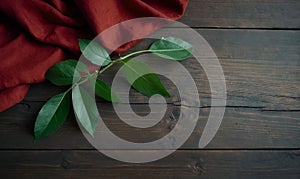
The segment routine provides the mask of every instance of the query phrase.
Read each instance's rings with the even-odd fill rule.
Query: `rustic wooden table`
[[[83,136],[76,123],[75,119],[72,114],[61,129],[52,136],[33,144],[33,129],[35,118],[41,106],[47,99],[63,90],[47,83],[33,85],[25,99],[14,107],[0,114],[0,166],[1,178],[95,178],[138,178],[142,177],[171,178],[300,178],[300,18],[300,0],[191,0],[185,15],[180,21],[195,29],[206,38],[218,56],[222,65],[226,79],[228,96],[226,111],[222,124],[216,136],[206,148],[198,150],[197,145],[207,119],[209,111],[213,108],[209,101],[210,89],[203,69],[192,60],[181,62],[189,69],[197,83],[202,104],[200,110],[199,121],[191,137],[181,148],[166,158],[153,162],[142,164],[133,164],[116,161],[105,156],[94,149]],[[170,101],[168,105],[167,113],[160,123],[154,127],[146,131],[134,129],[118,121],[111,104],[99,101],[101,108],[100,112],[110,129],[123,138],[129,139],[141,137],[135,140],[151,141],[168,133],[176,123],[176,118],[179,114],[179,106]],[[132,91],[131,98],[131,105],[138,114],[142,114],[148,111],[147,99]],[[103,78],[109,81],[113,74],[113,70],[104,74]],[[171,83],[164,78],[163,83]],[[172,88],[171,93],[177,90]]]

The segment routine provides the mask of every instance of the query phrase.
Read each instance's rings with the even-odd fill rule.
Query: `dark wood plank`
[[[206,178],[282,178],[282,176],[289,178],[300,178],[300,154],[298,150],[276,151],[250,151],[244,150],[230,151],[215,151],[201,150],[197,151],[191,150],[181,151],[177,151],[169,156],[161,160],[153,162],[141,164],[132,164],[120,162],[109,158],[95,151],[79,151],[75,150],[53,151],[32,151],[0,151],[0,155],[1,159],[0,164],[1,177],[8,178],[53,178],[54,175],[57,178],[139,178],[143,177],[156,178],[197,178],[201,177]],[[146,156],[150,151],[145,151]]]
[[[220,130],[215,138],[208,147],[213,148],[292,148],[299,147],[299,137],[300,133],[299,123],[300,101],[299,81],[300,71],[299,65],[300,33],[299,31],[231,30],[198,30],[207,39],[218,55],[224,71],[227,84],[228,99],[227,104],[227,110]],[[40,84],[32,87],[24,101],[10,110],[0,114],[1,122],[1,149],[15,148],[21,148],[88,149],[92,148],[82,136],[73,117],[64,125],[62,129],[51,137],[36,144],[32,144],[32,134],[35,117],[44,101],[55,94],[63,91],[63,89],[46,84]],[[147,131],[147,135],[141,131],[126,127],[121,123],[116,122],[116,118],[110,104],[101,102],[101,111],[117,134],[128,139],[138,136],[142,138],[134,140],[153,140],[169,132],[175,122],[170,119],[171,112],[178,116],[178,102],[175,86],[169,86],[170,81],[162,79],[174,97],[168,100],[169,104],[168,113],[156,129],[151,128]],[[210,90],[206,76],[201,66],[196,64],[195,60],[191,59],[182,62],[191,73],[198,87],[202,106],[198,125],[190,140],[182,147],[186,149],[196,148],[208,115],[210,103]],[[148,99],[132,91],[131,98],[131,103],[136,112],[143,114],[149,110],[146,104]],[[116,69],[102,75],[104,80],[111,81]],[[150,44],[146,41],[135,48],[144,48]],[[134,131],[138,133],[130,133]]]
[[[216,136],[206,148],[215,149],[268,148],[280,149],[285,148],[295,148],[299,147],[300,139],[300,128],[299,121],[300,111],[263,111],[259,108],[231,107],[226,109],[222,124]],[[59,131],[49,137],[33,144],[33,129],[35,118],[42,103],[40,102],[29,102],[16,105],[11,109],[1,114],[0,133],[0,149],[92,149],[93,147],[86,141],[76,123],[76,120],[72,114],[67,121]],[[109,129],[122,138],[134,142],[148,142],[156,140],[169,133],[177,123],[180,112],[179,106],[169,105],[166,113],[159,123],[153,127],[144,129],[134,128],[122,122],[115,113],[111,104],[107,103],[102,103],[98,105],[100,113]],[[198,143],[205,125],[211,108],[201,108],[197,125],[194,131],[188,140],[181,148],[184,149],[198,149]],[[131,106],[138,115],[146,115],[149,111],[149,107],[144,104],[132,104]],[[121,111],[125,115],[129,111]]]
[[[190,0],[188,7],[184,16],[180,21],[192,27],[215,28],[280,28],[287,29],[300,28],[300,2],[297,0],[250,0],[252,1],[244,0]]]
[[[300,93],[299,89],[300,83],[300,59],[300,31],[286,31],[244,30],[198,30],[198,32],[204,36],[211,45],[220,59],[221,64],[225,75],[228,95],[227,106],[261,107],[265,110],[300,110]],[[192,59],[181,62],[191,73],[196,83],[198,88],[202,106],[210,106],[210,87],[205,73],[199,64]],[[57,87],[46,84],[39,84],[32,87],[24,101],[44,101],[55,94],[62,92],[64,88]],[[178,101],[175,87],[168,79],[161,79],[168,88],[174,97],[168,100],[170,104]],[[148,103],[148,98],[133,92],[130,96],[130,103]],[[105,81],[111,82],[117,69],[113,69],[102,76]],[[135,48],[146,48],[150,43],[146,41]],[[179,77],[185,74],[178,73]]]
[[[166,158],[158,161],[144,164],[132,164],[120,162],[109,158],[98,152],[85,140],[78,127],[72,114],[62,128],[52,136],[34,144],[32,135],[34,120],[42,104],[50,97],[65,90],[46,83],[34,85],[24,100],[9,110],[0,114],[0,159],[0,166],[1,178],[58,178],[139,178],[143,177],[160,178],[280,178],[300,178],[300,151],[294,149],[299,149],[300,139],[300,127],[299,123],[300,109],[300,62],[300,31],[296,31],[300,26],[300,0],[191,0],[186,13],[180,21],[192,27],[203,28],[229,29],[234,28],[243,30],[198,30],[210,43],[220,59],[226,77],[228,94],[227,109],[221,126],[216,136],[205,150],[190,150],[196,148],[211,108],[210,99],[210,91],[207,79],[202,68],[192,60],[182,62],[190,71],[196,82],[198,87],[202,105],[197,126],[190,138],[180,149]],[[180,113],[178,99],[175,87],[167,80],[163,78],[163,82],[175,97],[168,99],[168,111],[160,123],[150,129],[142,130],[130,127],[119,121],[110,104],[98,99],[100,112],[109,128],[116,134],[127,140],[139,142],[146,142],[157,139],[170,132],[176,123],[176,119]],[[148,99],[132,91],[131,98],[132,107],[137,114],[144,115],[149,111],[147,104]],[[103,79],[110,82],[116,69],[103,75]],[[144,42],[135,48],[143,48],[150,43]],[[276,29],[278,30],[251,30],[243,28],[264,29]],[[289,29],[284,32],[277,29]],[[67,150],[69,149],[85,149],[83,150]]]

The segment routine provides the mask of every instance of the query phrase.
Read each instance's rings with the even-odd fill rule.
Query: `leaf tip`
[[[35,136],[34,135],[33,143],[35,144],[41,139],[39,137]]]
[[[81,51],[82,53],[84,51],[87,46],[90,42],[90,40],[84,39],[78,39],[78,44]]]
[[[91,131],[88,132],[90,136],[94,139],[95,138],[94,133],[94,131],[90,132]]]
[[[115,103],[122,103],[123,101],[119,98],[115,98],[117,99],[112,99],[112,102]]]
[[[171,97],[170,93],[167,91],[166,92],[165,97]]]

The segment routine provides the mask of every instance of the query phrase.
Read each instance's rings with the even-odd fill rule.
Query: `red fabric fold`
[[[29,84],[41,82],[45,80],[45,72],[54,64],[68,58],[78,58],[80,54],[78,43],[78,38],[86,38],[91,39],[106,29],[114,25],[127,20],[140,17],[160,17],[175,20],[182,16],[189,0],[77,0],[73,1],[49,0],[1,0],[0,3],[0,113],[22,100],[29,88]],[[131,34],[137,31],[142,31],[149,34],[161,26],[149,25],[145,26],[139,26],[133,31],[126,32]],[[121,47],[119,51],[125,51],[136,43],[133,42]],[[108,43],[102,38],[102,43]]]

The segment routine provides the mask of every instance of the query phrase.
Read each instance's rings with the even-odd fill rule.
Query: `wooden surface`
[[[193,133],[186,143],[178,150],[169,156],[161,160],[143,164],[130,164],[113,160],[96,151],[85,139],[77,126],[74,116],[70,114],[69,118],[60,130],[52,136],[34,144],[32,134],[35,117],[43,103],[50,97],[64,90],[47,83],[33,85],[25,99],[14,107],[0,114],[0,166],[1,178],[100,178],[139,178],[143,177],[160,178],[300,178],[300,70],[300,1],[296,0],[233,0],[229,1],[215,0],[191,0],[186,13],[180,21],[192,27],[200,33],[210,44],[219,58],[225,74],[228,97],[225,115],[220,128],[216,136],[206,148],[200,150],[196,147],[211,109],[217,107],[210,104],[210,90],[207,78],[202,68],[192,59],[181,62],[191,73],[197,84],[199,92],[201,103],[198,123]],[[145,142],[155,140],[169,133],[176,124],[176,118],[180,113],[176,95],[176,89],[166,78],[161,79],[173,96],[168,101],[168,109],[164,118],[153,128],[142,130],[127,126],[118,120],[111,104],[98,100],[101,115],[111,130],[122,138],[138,142]],[[131,106],[137,114],[143,115],[149,113],[148,99],[131,90]],[[103,75],[104,80],[110,81],[116,69],[112,69]],[[147,41],[140,44],[137,48],[142,48],[148,45]]]

